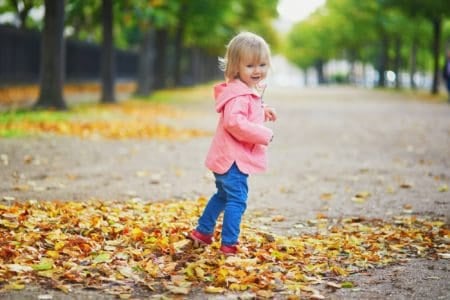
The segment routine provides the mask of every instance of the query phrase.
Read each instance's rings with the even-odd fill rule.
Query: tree
[[[319,83],[325,83],[326,80],[324,76],[323,67],[325,62],[334,56],[336,47],[333,46],[333,41],[332,37],[334,29],[330,26],[329,17],[325,11],[316,11],[311,17],[296,24],[288,35],[288,42],[286,51],[287,57],[303,70],[313,67],[316,69]]]
[[[52,0],[45,0],[45,7],[44,28],[42,38],[41,74],[40,91],[39,97],[35,107],[40,108],[44,108],[53,107],[57,109],[67,109],[63,96],[64,74],[64,40],[63,36],[64,24],[64,12],[65,0],[60,0],[56,1]]]
[[[432,52],[433,54],[433,81],[431,89],[431,94],[437,94],[439,86],[440,70],[439,60],[442,46],[442,27],[444,16],[450,16],[450,5],[448,4],[448,0],[435,0],[431,1],[411,0],[378,0],[386,5],[397,7],[410,16],[414,17],[421,16],[428,20],[432,24],[433,32]]]
[[[30,13],[33,8],[37,8],[42,5],[42,0],[5,0],[4,2],[0,1],[0,14],[4,12],[14,12],[19,28],[23,29],[33,27],[35,27],[30,17]]]
[[[115,83],[114,85],[115,77],[115,64],[114,49],[113,26],[113,5],[112,0],[102,0],[102,18],[103,36],[101,54],[101,74],[102,90],[101,101],[102,103],[115,102]]]

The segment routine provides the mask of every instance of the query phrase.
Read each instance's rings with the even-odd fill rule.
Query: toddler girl
[[[219,115],[218,125],[210,148],[206,158],[206,166],[214,173],[217,192],[211,197],[198,221],[198,227],[190,233],[190,238],[198,245],[206,245],[211,244],[216,222],[220,214],[224,211],[220,252],[226,255],[236,254],[242,216],[246,208],[248,189],[247,181],[248,175],[265,171],[267,162],[266,148],[273,137],[273,131],[263,125],[264,121],[276,121],[276,112],[263,104],[259,86],[260,82],[265,79],[270,65],[270,49],[264,39],[257,35],[247,32],[243,32],[234,37],[227,46],[226,56],[220,60],[221,68],[224,72],[226,82],[219,84],[214,87],[216,110]]]

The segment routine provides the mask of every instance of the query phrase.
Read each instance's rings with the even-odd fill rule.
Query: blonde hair
[[[224,58],[219,58],[219,66],[222,71],[224,71],[225,79],[228,81],[238,78],[239,76],[238,72],[241,59],[246,58],[250,58],[257,62],[265,60],[270,68],[270,50],[269,46],[263,38],[251,32],[242,32],[232,38],[228,45],[226,46],[227,50]]]

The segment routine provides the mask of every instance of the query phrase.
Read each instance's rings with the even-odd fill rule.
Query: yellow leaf
[[[21,290],[25,288],[25,285],[23,283],[19,282],[14,282],[10,283],[4,286],[4,289],[7,290]]]
[[[443,184],[445,185],[440,186],[438,190],[440,192],[446,192],[450,189],[449,188],[447,184]]]
[[[195,268],[195,273],[197,277],[197,278],[202,279],[204,278],[205,272],[202,268],[198,267]]]
[[[59,256],[59,252],[57,251],[49,250],[47,251],[46,252],[47,256],[48,256],[53,259],[57,259]]]
[[[204,291],[207,293],[216,294],[220,294],[225,292],[226,290],[226,289],[219,287],[209,286],[204,289]]]
[[[144,234],[142,230],[139,228],[133,228],[130,235],[133,240],[140,240],[142,239]]]
[[[332,199],[333,195],[332,193],[323,193],[320,195],[320,199],[325,201],[330,200]]]
[[[236,283],[232,283],[228,288],[232,291],[244,291],[248,289],[248,285],[240,284]]]
[[[59,251],[60,250],[63,248],[64,248],[65,244],[65,242],[61,241],[60,242],[56,242],[54,246],[55,251]]]

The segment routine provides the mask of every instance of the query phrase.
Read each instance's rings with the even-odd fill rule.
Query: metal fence
[[[39,80],[41,49],[41,33],[34,31],[27,31],[18,29],[14,27],[1,25],[0,28],[0,85],[31,83],[37,83]],[[66,81],[83,81],[98,80],[100,76],[101,51],[100,46],[90,43],[71,40],[66,40],[65,59],[66,60],[65,71]],[[115,56],[116,62],[116,71],[117,79],[135,79],[137,74],[137,53],[129,51],[116,50]]]

